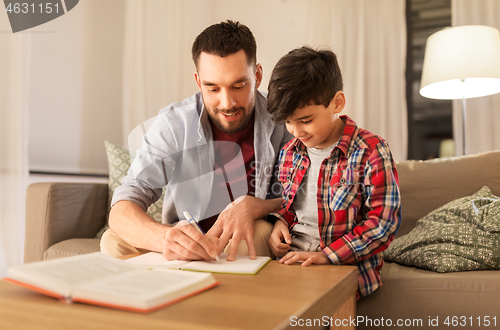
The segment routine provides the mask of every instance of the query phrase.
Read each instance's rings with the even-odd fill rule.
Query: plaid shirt
[[[346,116],[340,116],[346,125],[342,136],[332,151],[330,157],[324,160],[319,173],[317,194],[318,200],[318,227],[322,250],[334,265],[357,265],[359,273],[358,282],[358,297],[368,295],[381,285],[380,270],[383,264],[383,251],[388,247],[400,225],[401,207],[397,173],[388,144],[381,138],[366,130],[359,128],[353,120]],[[279,179],[283,187],[283,210],[270,214],[285,222],[291,229],[298,221],[293,206],[294,199],[310,163],[305,145],[297,139],[293,139],[280,152],[280,161]]]

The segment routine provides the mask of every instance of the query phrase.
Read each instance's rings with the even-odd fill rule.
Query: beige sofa
[[[381,274],[383,285],[371,295],[358,301],[357,308],[357,315],[376,322],[391,320],[393,326],[397,325],[398,319],[406,325],[413,324],[415,329],[441,329],[445,328],[484,329],[489,318],[491,328],[500,327],[500,271],[491,270],[448,273],[441,273],[385,262]],[[405,161],[397,165],[399,175],[402,200],[402,224],[396,237],[407,234],[415,227],[417,220],[439,207],[455,199],[473,194],[487,184],[494,195],[500,196],[500,150],[465,157],[422,161]],[[376,324],[363,322],[358,325],[358,329],[374,329]],[[437,317],[438,326],[429,326],[429,321],[434,325]],[[493,326],[493,317],[496,317],[496,326]],[[445,322],[448,317],[450,326],[446,326]],[[421,327],[417,324],[422,319]]]
[[[448,316],[451,324],[454,315],[459,322],[461,317],[471,318],[476,326],[480,316],[482,323],[485,317],[497,317],[497,327],[500,327],[500,315],[498,311],[500,292],[500,271],[477,271],[443,274],[387,262],[382,269],[382,280],[384,285],[371,295],[358,301],[357,315],[376,322],[390,319],[395,326],[398,320],[422,320],[422,329],[438,317],[440,327],[432,327],[433,329],[446,327],[442,324]],[[99,250],[99,241],[93,238],[105,223],[107,210],[107,184],[35,183],[27,189],[25,262],[59,257],[91,252]],[[493,194],[500,197],[500,151],[486,153],[464,157],[423,161],[405,161],[397,164],[399,175],[403,209],[403,218],[398,237],[411,231],[417,220],[433,210],[452,200],[472,194],[485,185],[489,186]],[[358,323],[358,329],[375,328],[367,323]],[[465,328],[475,328],[468,323]]]
[[[42,182],[32,184],[27,188],[26,197],[26,224],[25,241],[24,262],[29,262],[56,258],[99,251],[99,240],[94,238],[99,231],[104,225],[107,219],[108,185],[101,183],[90,183]]]

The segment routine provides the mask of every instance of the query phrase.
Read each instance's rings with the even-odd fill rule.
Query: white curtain
[[[400,161],[407,159],[407,119],[405,70],[406,66],[406,35],[405,0],[380,0],[376,1],[356,0],[321,0],[310,2],[308,43],[315,47],[324,45],[334,51],[338,57],[344,80],[344,90],[346,94],[346,107],[344,111],[361,127],[369,130],[381,136],[389,143],[395,159]]]
[[[500,94],[496,94],[488,96],[470,99],[466,100],[467,117],[466,118],[466,154],[472,154],[492,150],[500,150],[500,131],[498,128],[500,121]],[[452,0],[451,4],[452,14],[452,26],[471,25],[485,25],[494,27],[500,30],[500,1],[496,0]],[[456,142],[457,154],[462,154],[462,115],[461,100],[453,102],[453,117],[454,137]]]
[[[0,205],[0,276],[5,274],[7,267],[22,263],[23,257],[24,235],[25,193],[29,174],[27,156],[27,110],[25,101],[27,97],[26,88],[27,61],[26,57],[27,35],[20,33],[16,34],[10,33],[11,29],[5,11],[0,11],[0,59]]]
[[[346,111],[360,126],[380,135],[388,141],[396,160],[405,160],[407,153],[407,124],[405,87],[406,43],[405,0],[319,0],[315,1],[303,0],[272,1],[264,0],[213,0],[209,1],[189,0],[126,0],[124,74],[123,93],[124,115],[123,144],[127,144],[127,136],[134,127],[157,114],[159,109],[172,102],[179,101],[197,91],[193,76],[194,66],[191,60],[191,45],[198,34],[211,24],[230,19],[240,21],[251,29],[257,41],[258,61],[264,66],[264,80],[259,90],[266,91],[270,74],[278,59],[292,49],[307,44],[313,46],[326,45],[337,53],[343,73],[347,104]]]
[[[197,89],[194,80],[194,66],[191,60],[191,46],[197,34],[210,24],[201,16],[211,11],[206,9],[211,6],[210,1],[205,2],[189,0],[127,0],[125,14],[125,33],[123,71],[123,146],[128,146],[128,134],[138,125],[158,114],[159,109],[171,103],[179,101],[193,94]]]

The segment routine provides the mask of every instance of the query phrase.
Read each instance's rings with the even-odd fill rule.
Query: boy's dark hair
[[[205,52],[209,54],[217,55],[223,57],[233,54],[243,49],[247,57],[249,65],[256,64],[256,52],[257,48],[255,39],[249,28],[241,23],[228,20],[227,22],[223,22],[211,25],[198,35],[193,44],[192,49],[192,59],[198,69],[198,63],[201,52]]]
[[[309,105],[321,105],[328,107],[335,94],[343,89],[343,85],[341,71],[337,61],[336,55],[330,50],[315,50],[309,47],[305,46],[292,50],[281,58],[273,69],[268,87],[268,99],[267,97],[268,110],[274,121],[281,122],[293,114],[296,109]]]

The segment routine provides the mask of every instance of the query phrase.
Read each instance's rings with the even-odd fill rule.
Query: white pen
[[[204,231],[203,230],[199,225],[197,221],[191,216],[189,212],[185,211],[183,213],[186,218],[187,221],[193,226],[201,233],[204,235],[205,235]],[[217,262],[221,263],[218,255],[216,255],[215,258]]]

